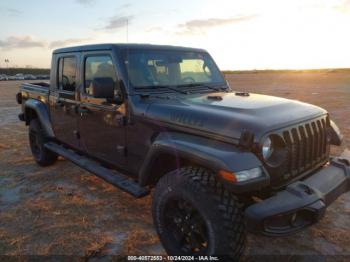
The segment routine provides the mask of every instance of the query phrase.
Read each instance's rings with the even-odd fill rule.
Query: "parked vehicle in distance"
[[[14,78],[16,80],[25,80],[25,78],[24,74],[20,73],[19,73],[15,75]]]
[[[8,76],[5,74],[0,74],[0,81],[4,81],[8,80]]]
[[[45,80],[49,80],[50,78],[50,76],[48,75],[38,75],[37,74],[36,79]]]
[[[25,80],[36,80],[37,78],[37,77],[31,74],[25,74],[24,77]]]
[[[272,236],[282,236],[296,232],[319,221],[323,216],[327,207],[350,188],[350,156],[343,155],[330,158],[330,145],[341,145],[342,135],[326,110],[316,106],[287,99],[232,90],[211,57],[205,50],[181,47],[128,44],[102,44],[58,49],[53,52],[50,83],[22,84],[16,100],[23,107],[19,118],[29,126],[29,143],[35,161],[42,166],[52,165],[60,155],[136,197],[146,196],[154,187],[152,210],[156,230],[167,253],[173,255],[209,255],[224,256],[229,260],[236,260],[242,255],[245,245],[246,231],[257,232]]]
[[[42,80],[40,79],[44,79],[46,78],[42,75],[36,75],[36,78]]]
[[[27,74],[19,73],[13,76],[8,76],[4,74],[1,74],[0,77],[0,81],[5,80],[38,80],[36,79],[43,80],[49,80],[50,78],[50,76],[48,75],[42,75],[44,74],[38,75],[36,76],[32,74]]]
[[[17,80],[17,77],[15,76],[10,76],[9,75],[8,80]]]

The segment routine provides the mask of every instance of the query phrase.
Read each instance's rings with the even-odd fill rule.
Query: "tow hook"
[[[297,213],[294,213],[291,218],[290,220],[290,224],[292,227],[296,227],[297,226],[296,223]]]

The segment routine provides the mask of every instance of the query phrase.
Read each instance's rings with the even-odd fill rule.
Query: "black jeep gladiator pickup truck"
[[[342,136],[338,128],[324,109],[306,103],[280,98],[231,90],[212,58],[205,50],[180,47],[131,44],[102,44],[58,49],[53,52],[50,83],[22,84],[16,100],[22,105],[22,112],[18,117],[29,126],[29,142],[34,159],[41,167],[53,164],[59,155],[137,197],[146,196],[154,186],[152,213],[156,230],[167,253],[174,255],[222,255],[229,259],[238,259],[244,251],[246,231],[259,232],[268,235],[281,236],[295,232],[318,221],[336,198],[350,189],[350,156],[330,157],[330,145],[341,145]]]

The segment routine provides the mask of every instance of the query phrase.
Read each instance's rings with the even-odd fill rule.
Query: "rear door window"
[[[75,92],[76,86],[76,84],[77,62],[75,57],[61,57],[59,61],[59,69],[58,76],[59,76],[58,83],[59,88],[62,90],[70,92]]]

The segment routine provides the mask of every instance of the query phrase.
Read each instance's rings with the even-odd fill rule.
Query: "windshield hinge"
[[[235,92],[235,95],[238,96],[243,96],[246,97],[251,95],[247,92]]]

